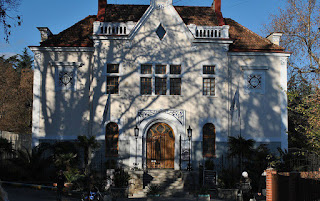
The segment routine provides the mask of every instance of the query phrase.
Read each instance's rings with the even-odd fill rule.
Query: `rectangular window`
[[[151,95],[152,93],[152,78],[148,78],[142,77],[140,78],[141,90],[141,94],[144,95]]]
[[[170,65],[170,74],[181,74],[181,65]]]
[[[215,78],[203,78],[203,95],[211,96],[215,96]]]
[[[156,65],[155,68],[155,74],[166,74],[166,65]]]
[[[107,76],[107,94],[118,94],[119,92],[119,77],[117,76]]]
[[[119,73],[119,64],[107,64],[107,73]]]
[[[141,66],[141,74],[152,74],[152,65],[146,64],[142,65]]]
[[[170,95],[181,95],[181,78],[170,78]]]
[[[181,95],[182,78],[181,77],[181,65],[177,65],[155,64],[142,64],[140,72],[141,73],[140,82],[140,91],[141,95]]]
[[[203,68],[203,74],[211,74],[211,75],[215,74],[215,66],[213,65],[204,65]]]
[[[155,94],[158,95],[166,95],[167,86],[166,85],[166,78],[162,78],[156,77],[155,80]]]

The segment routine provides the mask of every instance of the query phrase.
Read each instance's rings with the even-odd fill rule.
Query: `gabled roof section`
[[[149,5],[121,5],[107,4],[105,9],[103,9],[99,10],[98,15],[96,21],[105,22],[127,22],[129,21],[138,22],[145,12],[148,9]]]
[[[42,47],[93,47],[93,42],[91,38],[93,34],[93,21],[110,22],[127,22],[129,21],[138,22],[150,5],[117,5],[107,4],[106,8],[102,11],[98,13],[98,16],[94,15],[90,15],[69,28],[56,35],[52,35],[45,41],[40,43]],[[234,39],[234,43],[230,45],[230,51],[235,51],[246,52],[250,51],[267,52],[284,52],[284,48],[274,44],[267,39],[262,37],[229,18],[224,18],[225,24],[230,26],[229,31],[230,39]],[[213,8],[210,7],[175,6],[175,8],[186,25],[194,24],[200,26],[219,26],[218,18]]]
[[[269,52],[283,52],[284,48],[280,46],[274,44],[270,41],[268,39],[264,38],[253,32],[247,28],[241,25],[235,21],[229,18],[225,18],[225,20],[226,24],[230,26],[229,30],[229,34],[230,38],[234,40],[234,43],[230,45],[230,51],[250,51]]]
[[[59,33],[60,34],[50,36],[46,41],[40,43],[42,47],[93,47],[93,42],[91,38],[93,30],[93,22],[95,21],[96,17],[95,15],[90,15],[72,26],[69,28]]]

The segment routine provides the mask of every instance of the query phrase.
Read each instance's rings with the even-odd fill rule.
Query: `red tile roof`
[[[91,47],[93,46],[93,42],[91,38],[93,31],[93,23],[96,19],[96,15],[90,15],[72,26],[69,28],[59,33],[60,34],[50,36],[46,41],[42,42],[40,46],[47,47]]]
[[[284,48],[274,44],[270,41],[268,39],[264,38],[253,32],[247,28],[241,25],[235,21],[229,18],[225,18],[225,20],[226,24],[230,26],[229,31],[229,37],[234,40],[233,44],[230,45],[230,50],[233,51],[256,51],[269,52],[273,52],[284,51]]]
[[[74,25],[58,34],[50,36],[49,39],[41,43],[41,46],[46,47],[92,47],[93,43],[91,38],[93,31],[93,21],[120,22],[125,22],[129,21],[138,22],[149,6],[147,5],[117,5],[107,4],[106,8],[99,11],[98,16],[91,15],[80,21]],[[234,40],[234,42],[230,47],[230,51],[244,51],[283,52],[284,50],[282,47],[272,44],[269,40],[258,35],[231,19],[225,18],[225,24],[230,26],[229,32],[230,38]],[[175,8],[186,25],[193,24],[203,26],[218,26],[219,24],[218,18],[212,7],[202,7],[180,6],[175,6]]]
[[[107,4],[106,8],[104,9],[99,10],[96,20],[102,22],[125,22],[129,21],[138,22],[145,12],[149,6],[150,5],[123,5]]]

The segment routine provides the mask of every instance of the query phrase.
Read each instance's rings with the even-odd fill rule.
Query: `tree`
[[[283,32],[282,40],[280,44],[293,54],[289,57],[289,70],[290,76],[288,84],[288,106],[289,128],[289,147],[294,147],[308,149],[313,149],[318,146],[320,137],[318,127],[320,110],[318,106],[319,102],[317,95],[320,82],[319,76],[320,74],[320,0],[285,0],[286,4],[285,8],[279,8],[278,14],[271,15],[271,21],[265,28],[268,33],[275,32]]]
[[[289,79],[288,84],[288,90],[287,94],[288,100],[288,143],[290,147],[309,149],[308,140],[305,134],[305,130],[308,126],[308,118],[302,110],[302,106],[306,96],[307,98],[311,93],[312,87],[310,83],[306,79],[302,78],[302,75],[297,74],[297,76],[293,76]]]
[[[15,15],[17,9],[20,3],[20,1],[18,0],[0,0],[0,23],[3,27],[4,35],[4,40],[6,40],[6,42],[9,42],[9,37],[11,34],[11,30],[12,26],[20,26],[22,21],[20,15]]]
[[[297,106],[296,110],[301,113],[307,118],[307,122],[302,128],[304,129],[306,138],[307,139],[307,143],[309,150],[314,151],[318,153],[320,153],[320,89],[316,86],[315,86],[310,94],[310,95],[303,97],[302,103]]]
[[[17,150],[16,153],[16,157],[8,160],[11,162],[11,171],[15,174],[16,178],[17,176],[24,180],[29,181],[35,181],[48,180],[49,178],[48,179],[49,173],[48,175],[49,168],[52,163],[52,157],[47,154],[50,149],[51,145],[47,143],[41,143],[30,151],[26,149],[27,150]]]
[[[278,14],[272,14],[270,23],[265,27],[268,33],[275,32],[283,32],[282,40],[280,44],[288,51],[292,52],[289,62],[290,67],[292,67],[292,71],[298,73],[308,73],[307,76],[313,75],[319,76],[320,70],[320,4],[319,0],[286,0],[286,8],[279,8]]]
[[[91,154],[93,149],[98,148],[100,144],[96,141],[95,136],[92,136],[88,137],[84,135],[82,136],[78,136],[78,142],[79,146],[83,148],[84,154],[85,173],[86,175],[90,172],[89,167],[89,166],[91,162]]]
[[[19,57],[19,59],[17,59],[17,65],[16,63],[17,71],[19,72],[23,71],[21,70],[32,69],[33,59],[32,55],[30,55],[27,48],[24,48],[23,52],[21,52],[23,53],[18,55]]]
[[[8,154],[12,154],[13,152],[13,147],[12,143],[7,140],[7,139],[0,137],[0,160],[1,160]]]
[[[243,166],[242,168],[243,162],[244,160],[250,158],[254,150],[253,147],[255,143],[255,141],[251,139],[246,140],[246,139],[239,135],[238,137],[229,136],[228,143],[228,148],[229,148],[228,152],[228,156],[231,157],[236,157],[238,158],[240,171],[242,171]]]
[[[32,119],[32,113],[33,91],[32,92],[33,85],[33,81],[32,58],[25,48],[22,55],[16,55],[6,59],[2,55],[0,58],[0,130],[3,130],[21,133],[31,133]]]

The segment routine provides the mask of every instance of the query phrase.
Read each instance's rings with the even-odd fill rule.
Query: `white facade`
[[[287,61],[289,54],[282,52],[272,52],[230,51],[230,46],[235,39],[229,38],[229,25],[217,26],[199,26],[192,24],[186,24],[172,4],[166,1],[152,0],[151,4],[138,22],[93,22],[92,47],[30,47],[35,55],[33,122],[33,138],[35,146],[40,140],[63,140],[76,139],[78,135],[94,135],[100,140],[105,140],[107,123],[114,122],[119,126],[119,160],[128,167],[132,167],[137,157],[138,167],[146,169],[146,136],[150,127],[158,122],[165,123],[172,128],[174,135],[174,169],[185,168],[186,160],[180,164],[180,138],[188,141],[187,128],[192,127],[192,160],[195,167],[203,160],[202,149],[203,134],[202,129],[206,123],[211,123],[215,126],[216,158],[225,153],[228,136],[236,136],[240,134],[244,137],[253,139],[260,143],[266,143],[273,147],[287,148],[287,101],[286,97]],[[119,76],[119,94],[107,94],[107,76]],[[167,83],[166,95],[155,95],[155,77],[165,78]],[[181,95],[170,95],[170,78],[181,78]],[[141,77],[152,78],[152,92],[148,95],[141,95]],[[215,78],[214,94],[204,95],[204,78]],[[240,117],[235,118],[238,113],[230,111],[235,94],[239,88]],[[107,64],[119,64],[119,72],[113,74],[107,73]],[[173,75],[169,73],[170,65],[181,65],[181,74]],[[141,69],[143,64],[151,64],[153,70],[150,75],[143,75]],[[154,71],[156,65],[166,65],[166,74],[156,75]],[[205,74],[202,69],[204,65],[214,66],[214,74]],[[156,34],[160,25],[166,32],[162,39]],[[136,142],[133,129],[139,127],[139,135]],[[117,35],[112,34],[112,26],[117,31]],[[219,30],[216,35],[215,30]]]

